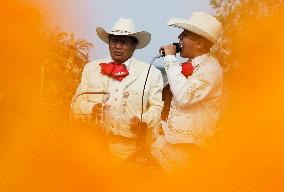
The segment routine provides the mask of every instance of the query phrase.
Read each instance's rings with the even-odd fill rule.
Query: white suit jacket
[[[163,127],[167,141],[172,144],[179,143],[194,143],[199,145],[203,144],[206,138],[213,135],[219,114],[220,108],[220,101],[222,90],[223,73],[221,67],[216,59],[208,54],[205,54],[193,59],[192,62],[194,69],[193,74],[186,79],[181,73],[181,67],[174,55],[165,57],[165,65],[169,84],[173,94],[173,98],[167,122],[163,122]]]
[[[132,57],[129,69],[129,75],[120,82],[119,88],[114,91],[109,89],[113,81],[117,81],[112,78],[102,74],[101,71],[100,63],[108,63],[110,58],[96,60],[87,64],[83,69],[81,82],[73,98],[81,92],[106,91],[106,92],[110,91],[110,95],[119,93],[123,96],[113,101],[118,102],[119,110],[125,117],[126,115],[128,119],[134,116],[140,117],[142,106],[142,93],[149,65],[149,64]],[[158,124],[161,112],[163,106],[162,93],[163,82],[161,72],[152,65],[151,68],[145,90],[144,99],[144,107],[143,122],[146,122],[149,127],[153,127]],[[76,99],[72,105],[72,110],[73,114],[91,114],[93,106],[97,103],[102,103],[104,96],[100,95],[82,95]],[[136,136],[131,131],[128,125],[128,122],[124,122],[124,124],[117,127],[112,127],[112,132],[117,135],[120,135],[131,138]],[[112,103],[108,103],[106,104],[112,105]]]

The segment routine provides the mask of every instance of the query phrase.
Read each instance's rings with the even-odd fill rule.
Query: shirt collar
[[[130,66],[132,61],[133,57],[130,57],[128,60],[123,63],[126,67],[128,70]],[[108,59],[109,62],[114,62],[112,58],[110,56]]]
[[[191,60],[192,64],[194,68],[196,67],[206,59],[209,55],[209,53],[208,53],[198,56]]]

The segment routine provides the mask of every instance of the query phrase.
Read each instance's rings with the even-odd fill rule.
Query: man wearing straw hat
[[[87,64],[83,70],[81,82],[76,92],[75,96],[83,92],[89,92],[102,91],[109,92],[109,98],[107,102],[107,110],[105,110],[105,123],[109,132],[108,136],[109,140],[109,149],[119,161],[125,159],[135,151],[136,147],[135,134],[134,129],[141,120],[142,102],[142,94],[144,85],[149,67],[149,64],[137,59],[132,56],[136,49],[141,49],[147,46],[151,39],[151,34],[145,31],[136,32],[134,22],[130,19],[120,18],[114,25],[109,33],[99,26],[96,30],[99,37],[102,41],[108,44],[110,57],[108,58],[96,60]],[[146,123],[148,127],[152,128],[158,124],[160,115],[163,105],[161,96],[163,83],[162,76],[159,70],[152,65],[149,72],[149,77],[145,86],[142,122]],[[87,94],[89,95],[80,95],[72,105],[73,114],[90,114],[95,115],[102,112],[102,106],[103,96]]]
[[[216,42],[219,34],[222,28],[221,24],[215,17],[203,12],[194,12],[189,19],[176,18],[168,20],[168,25],[183,29],[182,33],[178,36],[181,46],[180,56],[188,60],[180,65],[175,55],[176,53],[176,47],[172,45],[161,46],[165,53],[164,64],[168,80],[169,87],[172,94],[172,100],[170,104],[170,110],[167,119],[161,123],[156,141],[153,145],[152,153],[158,160],[162,166],[168,171],[181,170],[180,168],[186,166],[191,152],[195,151],[199,146],[203,145],[207,138],[213,135],[220,109],[220,100],[222,89],[223,74],[222,69],[218,62],[210,53],[210,49]]]

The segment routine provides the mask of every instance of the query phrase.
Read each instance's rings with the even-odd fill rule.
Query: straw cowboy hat
[[[216,42],[219,35],[222,29],[222,26],[220,22],[214,17],[206,13],[202,12],[194,12],[190,18],[189,19],[179,18],[175,18],[171,19],[168,21],[168,25],[184,29],[190,31],[203,37],[209,40],[214,43]]]
[[[135,30],[135,26],[133,21],[131,20],[133,19],[120,18],[114,25],[112,28],[112,29],[110,32],[106,32],[102,27],[97,27],[96,32],[98,33],[97,34],[101,40],[108,44],[109,42],[109,36],[110,34],[117,35],[125,35],[135,37],[138,41],[138,43],[136,49],[141,49],[147,46],[149,43],[151,39],[151,35],[149,32],[143,31],[138,32]]]

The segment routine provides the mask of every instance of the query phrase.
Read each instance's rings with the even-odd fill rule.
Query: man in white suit
[[[153,147],[153,154],[164,168],[169,171],[178,171],[187,164],[191,153],[206,142],[207,138],[213,135],[219,114],[220,108],[220,99],[222,91],[222,84],[223,76],[222,69],[218,62],[210,53],[210,49],[215,43],[222,28],[221,23],[214,17],[206,13],[200,12],[196,12],[188,19],[176,18],[169,20],[168,25],[183,29],[183,32],[178,36],[181,46],[180,57],[187,58],[187,62],[180,64],[175,56],[176,52],[176,47],[172,45],[161,46],[166,55],[164,59],[166,72],[171,93],[172,93],[172,100],[170,104],[170,110],[166,120],[162,121],[157,139]]]
[[[115,24],[110,32],[106,32],[102,27],[97,28],[97,34],[101,40],[109,45],[110,58],[96,60],[87,64],[83,70],[81,82],[76,92],[75,97],[83,92],[91,92],[98,91],[109,92],[109,98],[107,102],[106,124],[109,134],[109,149],[119,161],[125,159],[135,151],[136,147],[136,135],[134,130],[141,120],[142,102],[142,93],[148,70],[150,65],[137,59],[132,56],[135,50],[144,48],[149,44],[151,37],[150,33],[144,31],[136,32],[133,21],[130,19],[121,18]],[[144,112],[142,116],[142,122],[146,123],[149,128],[155,127],[158,123],[163,104],[161,96],[163,83],[161,72],[153,66],[151,66],[147,83],[145,89],[143,107]],[[102,108],[103,96],[95,95],[81,95],[76,99],[72,105],[73,114],[91,114],[95,115],[101,112]]]

